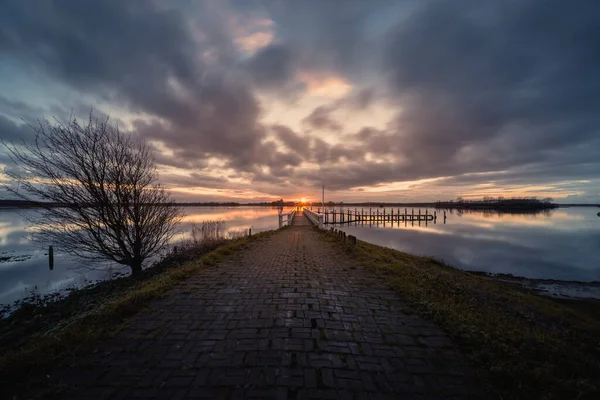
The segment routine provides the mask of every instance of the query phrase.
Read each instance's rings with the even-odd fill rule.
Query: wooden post
[[[177,255],[177,250],[178,252],[177,246],[174,246],[173,249],[173,254],[176,255]]]
[[[248,236],[251,237],[252,235],[252,231],[250,227],[248,231]]]
[[[48,250],[49,260],[49,270],[51,270],[51,272],[54,268],[54,255],[53,246],[49,246],[49,252]]]

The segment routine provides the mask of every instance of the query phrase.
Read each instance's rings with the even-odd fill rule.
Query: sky
[[[326,186],[326,201],[428,201],[491,196],[522,196],[551,197],[560,203],[600,202],[600,3],[596,0],[411,1],[273,0],[80,1],[76,0],[35,1],[5,0],[0,3],[0,139],[10,142],[32,139],[31,124],[38,118],[85,117],[93,109],[96,116],[106,116],[122,130],[144,139],[153,147],[161,182],[181,201],[256,201],[320,199],[321,184]],[[0,148],[0,171],[14,167]]]

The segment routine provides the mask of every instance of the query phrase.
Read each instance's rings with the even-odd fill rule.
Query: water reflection
[[[596,208],[574,207],[554,210],[541,213],[498,213],[490,212],[447,210],[447,224],[441,223],[439,216],[437,223],[394,224],[386,223],[386,227],[373,225],[347,226],[340,228],[360,239],[415,254],[433,256],[459,268],[496,273],[505,273],[534,278],[592,281],[600,280],[600,225],[596,215]]]
[[[76,260],[61,252],[60,245],[55,245],[55,269],[49,272],[47,251],[28,240],[29,224],[25,217],[35,215],[35,210],[0,209],[0,303],[8,303],[23,297],[36,287],[41,294],[72,287],[80,287],[97,280],[110,279],[121,274],[128,274],[128,269],[109,262],[103,263],[93,270],[87,270]],[[192,223],[197,223],[207,220],[224,220],[226,232],[245,230],[251,228],[253,233],[278,228],[278,208],[264,207],[187,207],[183,209],[186,214],[179,227],[178,233],[174,238],[174,244],[189,237]]]

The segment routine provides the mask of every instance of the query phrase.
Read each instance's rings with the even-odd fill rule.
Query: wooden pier
[[[377,225],[381,224],[385,226],[388,223],[393,224],[421,222],[436,222],[438,217],[437,213],[434,209],[433,213],[426,209],[423,212],[420,208],[416,210],[414,208],[401,210],[400,208],[394,209],[379,208],[359,209],[330,209],[332,210],[318,208],[316,214],[322,216],[322,224],[326,225],[345,224],[362,224]],[[443,215],[439,216],[446,222],[446,211],[443,211]]]

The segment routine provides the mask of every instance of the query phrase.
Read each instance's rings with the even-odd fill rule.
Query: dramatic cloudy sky
[[[162,182],[181,200],[259,200],[317,198],[322,182],[328,190],[328,199],[406,201],[504,195],[551,196],[561,202],[600,201],[600,4],[597,0],[407,1],[280,0],[142,1],[39,1],[5,0],[0,3],[0,137],[11,142],[31,135],[27,122],[39,117],[84,116],[92,107],[98,115],[109,115],[120,127],[144,137],[155,149]],[[11,167],[2,153],[0,164]]]

